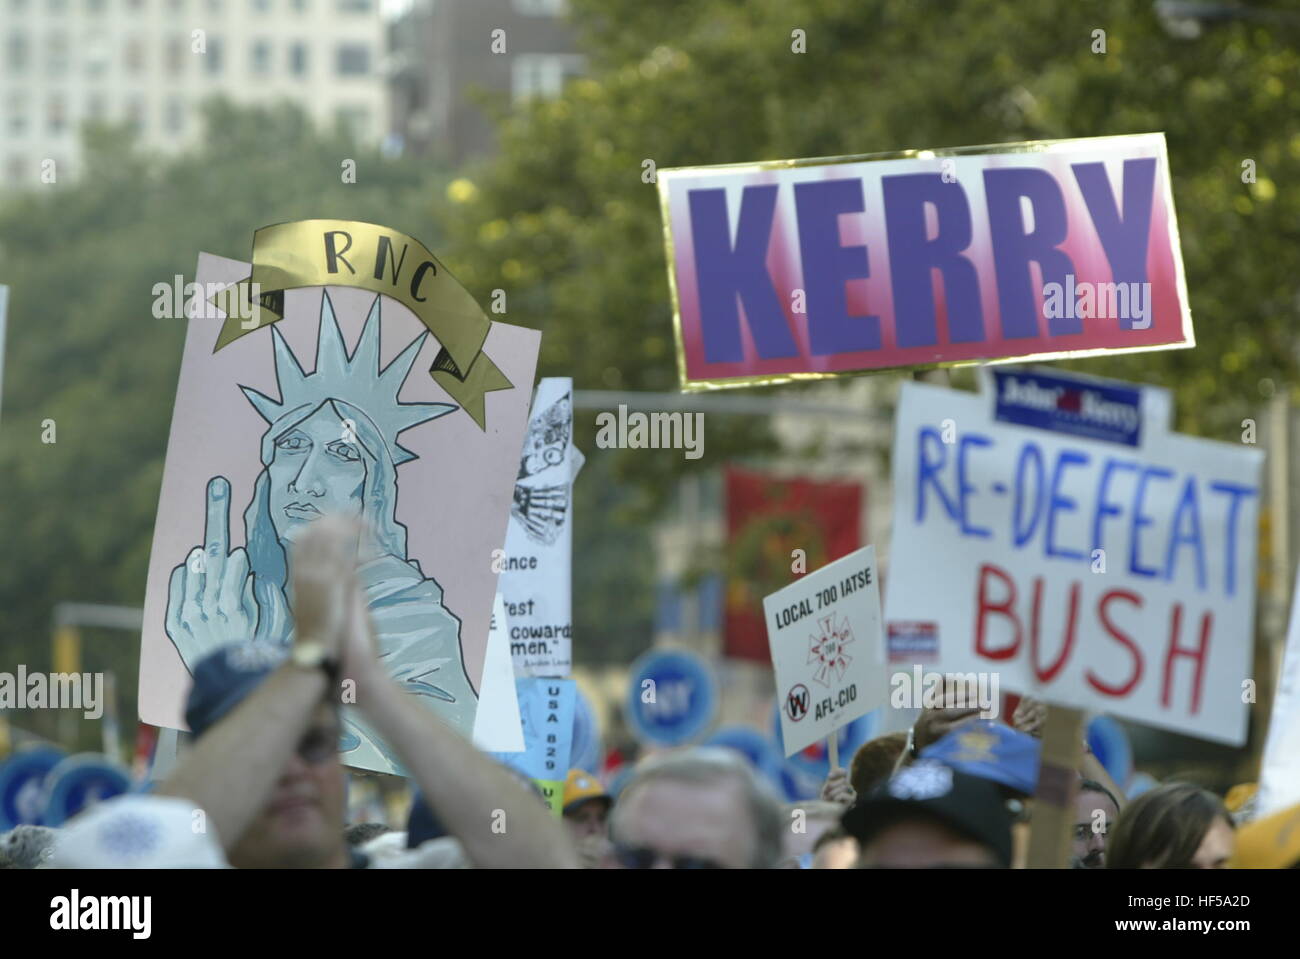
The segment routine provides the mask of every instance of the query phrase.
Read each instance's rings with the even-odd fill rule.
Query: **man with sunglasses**
[[[185,715],[196,738],[192,748],[154,795],[122,797],[102,804],[67,829],[54,856],[61,867],[108,866],[232,865],[238,868],[338,868],[371,864],[353,854],[344,841],[345,773],[339,761],[341,689],[393,749],[457,844],[417,850],[404,859],[372,863],[385,866],[577,867],[576,857],[561,824],[508,773],[394,684],[376,658],[373,632],[356,574],[357,523],[338,516],[313,521],[296,548],[292,575],[296,634],[289,655],[267,644],[247,643],[219,649],[197,664]]]
[[[735,753],[717,748],[697,748],[655,755],[643,761],[617,799],[611,821],[612,851],[603,865],[607,868],[663,868],[686,869],[729,868],[772,868],[781,857],[784,824],[777,801],[765,792],[747,762]]]

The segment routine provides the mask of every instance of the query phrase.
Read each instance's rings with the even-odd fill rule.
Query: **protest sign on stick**
[[[801,160],[787,160],[668,170],[658,172],[682,388],[703,389],[821,378],[889,368],[951,366],[1005,358],[1041,358],[1191,347],[1194,343],[1163,134],[1156,133]]]
[[[180,729],[190,670],[209,650],[239,639],[287,648],[294,626],[286,591],[294,541],[305,525],[332,511],[358,515],[366,522],[358,573],[376,629],[380,655],[394,681],[468,739],[473,729],[497,575],[492,560],[503,544],[523,440],[540,334],[489,320],[449,273],[417,240],[373,224],[306,220],[258,230],[252,264],[201,254],[192,298],[148,572],[140,666],[140,716],[151,724]],[[348,700],[344,689],[341,757],[346,765],[393,774],[400,768],[389,748]],[[250,276],[262,289],[254,298],[245,282]]]
[[[881,638],[881,616],[874,546],[867,546],[831,563],[764,598],[763,606],[776,681],[785,754],[789,756],[822,739],[828,739],[832,769],[839,763],[835,731],[886,702],[885,668]]]
[[[895,507],[886,609],[889,620],[925,624],[935,670],[999,677],[1004,688],[1060,705],[1091,710],[1230,745],[1245,743],[1253,630],[1257,523],[1262,452],[1247,446],[1170,433],[1168,395],[1159,390],[1064,374],[998,369],[986,377],[981,395],[905,382],[898,405],[893,460]]]
[[[1282,664],[1272,710],[1261,767],[1258,806],[1258,815],[1262,817],[1300,802],[1300,570],[1298,570]]]
[[[570,673],[572,661],[571,612],[573,483],[585,459],[572,443],[572,379],[547,378],[540,381],[534,399],[514,493],[501,568],[499,588],[509,620],[509,647],[517,676],[563,677]]]
[[[523,677],[516,680],[519,713],[522,721],[523,751],[514,753],[493,753],[495,757],[533,780],[554,816],[562,816],[564,783],[568,773],[572,748],[577,690],[573,679],[532,677]]]

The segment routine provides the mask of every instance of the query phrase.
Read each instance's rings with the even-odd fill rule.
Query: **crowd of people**
[[[646,756],[615,797],[591,771],[573,769],[564,783],[561,818],[553,815],[536,784],[481,752],[398,689],[380,664],[349,548],[356,532],[346,521],[328,518],[315,522],[299,544],[293,576],[297,635],[289,653],[251,642],[221,647],[197,664],[185,709],[194,745],[154,789],[101,802],[58,830],[21,826],[0,838],[0,865],[31,868],[721,868],[1026,867],[1046,705],[1023,699],[1007,725],[960,706],[926,709],[909,732],[883,735],[858,748],[846,769],[832,769],[817,800],[781,804],[741,753],[716,747],[681,748]],[[1300,806],[1257,819],[1247,789],[1223,799],[1193,784],[1171,781],[1129,800],[1087,749],[1078,771],[1070,866],[1082,869],[1300,867]],[[398,754],[416,793],[405,832],[380,823],[346,823],[346,771],[339,758],[339,678],[355,683],[355,704]]]

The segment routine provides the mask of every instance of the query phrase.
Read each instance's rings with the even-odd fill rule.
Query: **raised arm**
[[[553,868],[576,868],[580,865],[563,824],[549,812],[540,799],[523,788],[507,770],[476,749],[465,737],[453,730],[391,680],[376,659],[373,626],[354,577],[351,613],[353,626],[344,644],[343,678],[356,681],[356,705],[370,719],[386,742],[394,749],[422,791],[424,798],[450,833],[459,840],[471,862],[478,867]]]

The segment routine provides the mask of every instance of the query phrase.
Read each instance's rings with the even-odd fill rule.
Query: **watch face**
[[[326,659],[324,647],[318,642],[309,642],[299,646],[295,646],[291,659],[298,665],[316,667]]]

